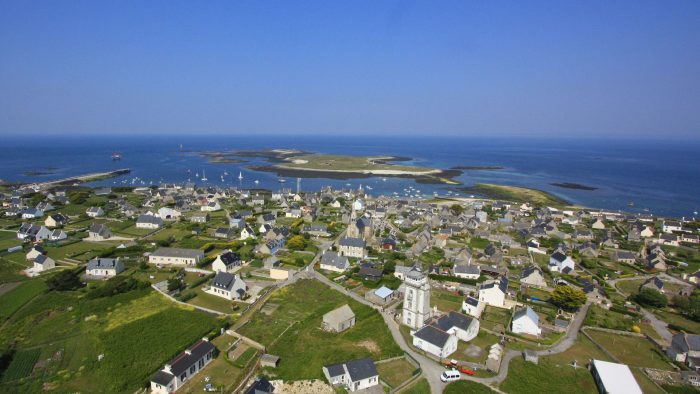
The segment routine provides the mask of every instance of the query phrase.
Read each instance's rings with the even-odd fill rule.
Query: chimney
[[[167,372],[168,373],[172,373],[171,369],[171,365],[169,364],[165,364],[164,369],[163,367],[163,371]]]

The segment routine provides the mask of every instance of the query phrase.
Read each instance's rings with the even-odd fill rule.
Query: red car
[[[459,367],[459,371],[462,373],[469,375],[475,375],[476,372],[472,370],[465,367]]]

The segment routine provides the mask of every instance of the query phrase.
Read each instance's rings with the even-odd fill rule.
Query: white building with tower
[[[415,265],[411,270],[406,273],[404,282],[405,288],[403,307],[402,319],[402,323],[414,329],[420,329],[431,316],[430,309],[430,287],[427,276],[419,265]]]

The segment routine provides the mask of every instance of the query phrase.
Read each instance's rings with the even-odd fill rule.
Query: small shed
[[[266,353],[261,356],[261,366],[264,367],[269,367],[276,368],[278,365],[280,357],[275,355],[269,354]]]
[[[536,352],[528,349],[523,351],[523,356],[525,361],[535,363],[533,364],[538,364],[538,356]]]

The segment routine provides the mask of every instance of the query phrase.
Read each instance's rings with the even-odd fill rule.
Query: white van
[[[444,371],[441,375],[440,378],[442,382],[449,382],[457,380],[459,380],[461,375],[459,371],[455,370],[446,370],[448,371]]]

